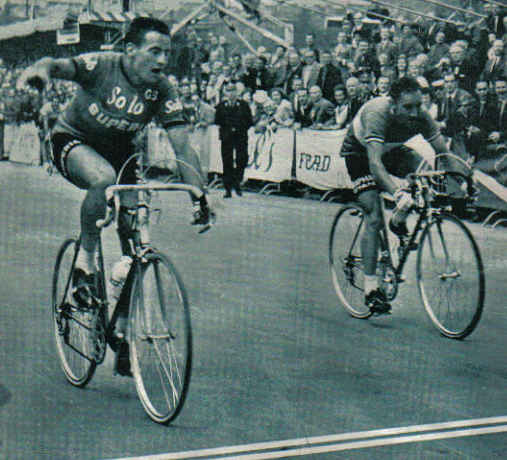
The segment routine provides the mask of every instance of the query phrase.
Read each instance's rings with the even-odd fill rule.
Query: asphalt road
[[[101,459],[133,457],[236,446],[229,455],[236,458],[403,459],[480,459],[507,458],[507,308],[507,234],[505,229],[486,229],[470,223],[484,257],[487,287],[485,310],[477,330],[463,342],[445,339],[431,326],[417,294],[413,256],[406,269],[407,280],[393,306],[393,315],[364,321],[351,318],[340,306],[332,288],[327,261],[328,232],[338,204],[250,194],[224,202],[217,192],[212,197],[220,206],[217,226],[202,236],[189,227],[190,207],[186,196],[172,194],[162,203],[163,215],[153,229],[153,240],[176,263],[189,293],[194,335],[195,359],[189,397],[180,416],[169,428],[153,424],[143,412],[132,379],[113,376],[111,352],[86,389],[76,389],[67,383],[57,361],[53,343],[50,309],[50,283],[57,250],[64,238],[78,232],[79,203],[84,195],[57,176],[49,177],[38,168],[4,162],[0,166],[0,398],[0,459]],[[113,229],[104,231],[107,264],[120,256]],[[202,458],[223,458],[224,450],[195,453]],[[251,444],[272,441],[280,443],[255,446]],[[386,433],[369,431],[394,428]]]

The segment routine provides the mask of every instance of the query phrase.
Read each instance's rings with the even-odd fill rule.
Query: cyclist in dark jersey
[[[177,157],[182,160],[180,169],[184,182],[201,187],[201,171],[199,159],[188,142],[189,125],[183,114],[183,108],[178,98],[177,90],[170,85],[161,71],[167,66],[170,49],[170,38],[168,26],[159,20],[148,18],[138,18],[132,22],[126,35],[124,53],[103,52],[91,53],[65,59],[43,58],[24,71],[17,83],[20,87],[42,81],[46,88],[50,88],[53,77],[78,82],[79,88],[71,103],[58,119],[52,133],[54,164],[65,178],[78,187],[87,190],[81,209],[81,247],[76,261],[75,296],[84,302],[89,297],[95,271],[95,257],[99,234],[96,224],[97,220],[104,217],[106,208],[105,188],[114,183],[121,168],[134,151],[132,140],[153,118],[165,127]],[[123,251],[128,249],[128,235],[130,230],[128,208],[133,195],[123,194],[118,230]],[[207,226],[213,217],[205,198],[191,197],[194,204],[194,225]],[[131,161],[122,176],[122,183],[133,183],[135,179],[135,162]]]
[[[342,147],[341,154],[345,159],[347,169],[354,186],[354,191],[366,214],[366,226],[361,243],[361,248],[365,278],[365,303],[375,314],[388,313],[391,308],[377,285],[376,269],[379,243],[379,232],[382,224],[379,191],[386,191],[393,195],[398,206],[408,210],[413,205],[411,196],[407,191],[397,187],[390,174],[403,178],[410,172],[415,172],[421,161],[420,157],[408,149],[396,148],[415,135],[420,133],[430,143],[437,153],[447,152],[446,144],[436,124],[421,107],[422,95],[419,84],[412,78],[404,77],[392,84],[391,97],[377,97],[364,104],[358,112],[350,125]],[[404,221],[394,224],[392,220],[389,226],[399,237],[402,245],[408,229]]]

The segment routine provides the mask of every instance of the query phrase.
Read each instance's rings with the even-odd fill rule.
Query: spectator
[[[270,62],[269,66],[273,79],[273,87],[282,87],[287,79],[288,65],[287,58],[285,50],[282,46],[278,46],[275,51]]]
[[[255,90],[260,89],[265,91],[269,91],[272,87],[272,83],[273,79],[271,74],[267,66],[267,61],[265,57],[261,55],[255,59],[255,68],[256,72],[255,77]]]
[[[458,87],[458,84],[455,76],[451,73],[444,77],[445,98],[444,101],[444,117],[445,125],[442,133],[449,137],[453,136],[455,126],[449,125],[450,120],[455,119],[455,112],[457,111],[460,101],[465,100],[465,96],[470,95],[463,89]]]
[[[408,68],[407,60],[405,56],[404,55],[400,55],[397,59],[396,68],[396,78],[399,79],[408,76],[407,70]]]
[[[301,55],[306,56],[307,52],[312,51],[314,54],[315,59],[317,62],[320,60],[320,56],[319,51],[316,46],[315,43],[315,34],[312,32],[308,32],[305,36],[305,45],[306,46],[301,49]]]
[[[421,68],[419,61],[417,58],[413,58],[409,63],[407,72],[408,76],[413,78],[418,82],[422,89],[423,88],[429,88],[429,84],[426,78],[422,75]]]
[[[377,80],[376,87],[374,91],[374,96],[379,97],[388,97],[390,94],[390,88],[391,84],[389,78],[383,76],[379,76]]]
[[[304,87],[308,89],[313,86],[317,84],[317,81],[320,69],[320,65],[316,60],[315,52],[312,50],[308,50],[304,55],[304,63],[302,70],[302,78]]]
[[[334,124],[335,120],[334,106],[330,101],[322,97],[322,92],[319,86],[315,85],[310,88],[309,94],[311,102],[310,115],[312,123],[311,127],[314,129],[324,129]]]
[[[430,46],[428,54],[428,68],[435,68],[441,61],[441,59],[447,56],[449,52],[449,45],[445,41],[445,34],[443,30],[439,30],[436,34],[435,39],[435,43]]]
[[[458,82],[458,86],[463,89],[470,92],[473,91],[479,72],[472,62],[465,59],[466,51],[464,47],[458,44],[454,44],[449,48],[449,53],[451,60],[451,71],[455,76]]]
[[[422,98],[422,109],[429,113],[429,114],[433,120],[437,120],[438,114],[438,106],[433,100],[431,91],[429,87],[421,88]]]
[[[245,70],[242,64],[241,59],[241,55],[238,53],[233,53],[230,59],[231,76],[233,81],[239,81],[241,80]]]
[[[376,55],[377,59],[381,65],[391,65],[395,62],[396,54],[396,47],[391,39],[391,33],[388,27],[381,27],[380,32],[380,42],[376,46]],[[387,59],[383,64],[380,61],[380,55],[385,55]]]
[[[498,117],[495,121],[495,131],[489,135],[489,140],[498,143],[505,143],[507,131],[507,81],[505,77],[498,77],[495,82],[495,92],[497,99],[497,103]]]
[[[349,111],[349,102],[347,99],[345,87],[342,85],[337,85],[334,90],[334,99],[336,104],[335,109],[335,128],[340,129],[345,128],[349,119],[348,113]]]
[[[359,109],[363,104],[366,100],[365,96],[361,92],[359,80],[355,77],[349,77],[346,82],[346,87],[347,97],[349,101],[349,105],[348,116],[349,117],[348,121],[352,120],[357,113]]]
[[[343,73],[348,67],[349,62],[351,62],[353,52],[351,44],[348,41],[347,35],[344,31],[340,31],[337,36],[337,44],[333,51],[335,61],[340,67]]]
[[[321,68],[320,68],[317,80],[317,85],[321,88],[323,97],[328,100],[332,100],[334,96],[334,89],[337,84],[342,84],[342,79],[341,72],[331,62],[331,55],[328,51],[321,52]]]
[[[244,83],[245,87],[250,89],[253,93],[257,88],[256,80],[257,78],[257,71],[255,65],[255,60],[256,62],[255,56],[250,54],[250,55],[245,56],[245,65],[244,72],[240,80]]]
[[[294,126],[297,129],[308,127],[312,124],[312,120],[310,116],[310,103],[308,95],[308,90],[303,87],[298,89],[296,94],[297,96],[297,105],[294,111],[294,117],[295,121]]]
[[[235,85],[230,82],[225,86],[224,101],[218,104],[216,109],[215,122],[219,127],[219,137],[221,141],[221,149],[223,168],[223,182],[225,190],[224,198],[231,198],[231,190],[234,189],[238,196],[242,196],[241,183],[243,182],[244,172],[248,162],[248,130],[253,124],[252,116],[249,105],[246,101],[237,98],[236,89]]]
[[[481,78],[485,80],[492,85],[493,85],[497,77],[502,76],[507,76],[507,63],[505,58],[504,49],[504,42],[498,39],[494,41],[491,48],[490,55],[485,65],[481,75]]]
[[[210,39],[209,58],[210,65],[217,61],[225,62],[225,50],[223,46],[219,42],[218,37],[211,33]]]
[[[285,81],[283,87],[285,93],[288,94],[292,93],[293,89],[293,83],[295,79],[302,79],[302,73],[303,65],[298,54],[294,52],[290,52],[288,56],[288,62],[287,73]]]
[[[293,109],[291,104],[284,96],[283,92],[281,88],[274,88],[271,90],[270,97],[275,105],[276,109],[274,115],[273,114],[274,119],[278,125],[286,127],[291,127],[294,123],[294,114]]]
[[[414,57],[419,54],[424,52],[424,49],[418,38],[414,34],[414,32],[411,25],[406,24],[402,26],[401,33],[401,40],[399,48],[399,52],[409,57],[411,56]]]

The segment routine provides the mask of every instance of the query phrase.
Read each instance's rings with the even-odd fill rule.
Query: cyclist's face
[[[160,79],[161,74],[168,62],[168,58],[170,50],[170,37],[155,31],[148,31],[145,35],[143,40],[139,45],[129,44],[131,49],[127,48],[127,54],[131,61],[131,68],[134,74],[134,78],[144,84],[156,84]]]
[[[416,91],[414,92],[406,92],[401,94],[399,100],[395,104],[395,112],[398,117],[401,121],[411,122],[417,119],[421,116],[422,96],[421,91]]]

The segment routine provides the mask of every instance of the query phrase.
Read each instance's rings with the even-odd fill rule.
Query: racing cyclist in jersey
[[[170,85],[162,73],[167,64],[170,50],[170,36],[168,26],[159,20],[150,18],[137,18],[131,23],[124,40],[124,52],[97,52],[61,59],[43,58],[25,70],[18,81],[18,87],[39,83],[50,89],[53,77],[78,82],[78,91],[67,108],[59,117],[52,131],[53,160],[57,169],[68,181],[87,192],[81,207],[81,244],[77,259],[73,282],[74,296],[81,305],[90,305],[96,271],[96,253],[100,231],[96,225],[97,220],[105,217],[106,205],[105,190],[107,186],[114,184],[124,163],[134,153],[133,138],[154,118],[165,128],[180,164],[180,172],[185,182],[200,187],[203,182],[199,159],[188,141],[190,129],[177,94],[177,90]],[[123,254],[129,254],[128,242],[132,221],[127,207],[135,204],[133,193],[124,193],[121,197],[118,231]],[[191,196],[194,207],[194,218],[192,224],[208,228],[213,217],[204,195],[200,198]],[[130,161],[122,174],[121,183],[136,183],[135,161]]]
[[[402,188],[398,188],[390,174],[404,178],[409,172],[414,172],[423,160],[414,152],[401,145],[416,134],[421,134],[432,146],[437,154],[447,152],[445,141],[436,124],[421,107],[422,95],[420,87],[416,80],[409,77],[404,77],[393,83],[389,97],[377,97],[364,104],[354,118],[348,129],[343,145],[341,153],[345,160],[347,170],[354,187],[354,191],[365,212],[365,230],[360,243],[364,270],[364,282],[365,304],[375,314],[390,313],[391,307],[382,292],[378,289],[376,271],[379,246],[379,232],[382,226],[382,217],[379,192],[383,190],[392,194],[396,202],[396,209],[402,209],[406,212],[398,214],[405,216],[398,223],[391,219],[389,227],[400,239],[400,244],[406,244],[408,232],[405,219],[413,203],[411,195]]]

